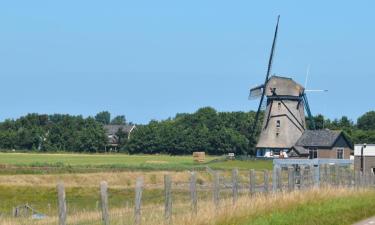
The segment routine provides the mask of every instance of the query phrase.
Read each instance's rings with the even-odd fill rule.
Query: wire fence
[[[375,183],[375,177],[373,173],[365,174],[353,170],[352,166],[328,165],[320,165],[318,170],[312,166],[301,167],[297,166],[290,166],[278,168],[276,172],[271,173],[267,170],[254,170],[246,171],[234,169],[230,172],[213,170],[208,168],[207,171],[190,172],[190,178],[184,182],[174,182],[172,175],[164,175],[164,184],[145,184],[142,177],[138,177],[132,191],[126,194],[123,199],[115,199],[111,197],[111,187],[104,181],[100,183],[97,195],[88,201],[85,207],[76,203],[83,200],[78,197],[72,198],[66,194],[64,184],[62,183],[57,184],[57,191],[56,202],[51,203],[47,218],[40,215],[40,224],[57,224],[61,225],[72,224],[101,224],[105,225],[114,224],[134,225],[147,224],[151,218],[161,220],[168,224],[179,224],[174,219],[177,215],[189,212],[193,215],[197,215],[200,210],[200,205],[205,202],[213,202],[217,210],[226,205],[229,199],[233,206],[241,196],[249,196],[272,193],[279,193],[327,186],[352,188],[373,187]],[[20,221],[25,221],[30,214],[29,210],[22,208],[22,212],[16,207],[12,211],[13,217],[20,217]],[[111,208],[111,203],[115,201],[122,201],[121,207]],[[205,172],[206,180],[199,179],[201,174]],[[40,213],[31,211],[33,218]],[[37,205],[31,203],[30,208]],[[24,225],[33,223],[20,223]],[[320,173],[317,181],[317,173]]]

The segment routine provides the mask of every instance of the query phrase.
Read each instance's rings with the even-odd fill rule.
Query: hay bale
[[[193,152],[193,158],[194,162],[203,163],[205,160],[205,152]]]

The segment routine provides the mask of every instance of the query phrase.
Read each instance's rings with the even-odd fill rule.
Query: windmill
[[[315,130],[315,125],[311,113],[304,87],[288,77],[276,76],[270,76],[272,68],[273,58],[275,50],[280,16],[278,16],[270,56],[268,62],[268,67],[264,83],[251,89],[249,97],[250,100],[256,99],[260,99],[253,126],[252,132],[254,137],[259,120],[260,111],[265,109],[264,117],[260,134],[256,147],[258,157],[276,157],[278,156],[287,157],[286,152],[295,144],[298,139],[307,128],[305,118],[305,109],[310,119],[310,128]]]

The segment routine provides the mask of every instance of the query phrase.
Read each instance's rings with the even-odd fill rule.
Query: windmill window
[[[281,102],[278,102],[278,110],[282,109],[281,108]]]
[[[277,120],[276,123],[276,127],[279,128],[280,128],[280,120]]]

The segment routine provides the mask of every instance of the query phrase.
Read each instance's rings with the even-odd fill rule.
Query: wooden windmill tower
[[[256,147],[258,157],[287,157],[286,153],[296,142],[307,128],[305,118],[305,108],[310,118],[311,124],[311,128],[315,129],[314,121],[313,121],[305,93],[304,87],[288,77],[274,76],[270,76],[278,29],[279,17],[278,18],[270,55],[267,72],[264,84],[255,87],[251,89],[249,99],[260,99],[260,100],[253,127],[253,133],[254,135],[258,123],[260,111],[265,108],[264,117],[260,134]]]

